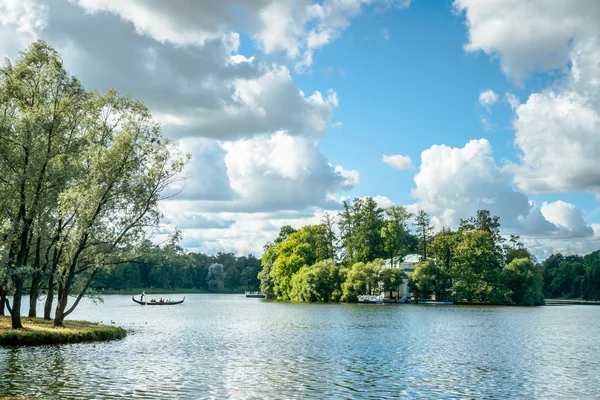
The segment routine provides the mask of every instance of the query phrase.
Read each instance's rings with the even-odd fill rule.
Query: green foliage
[[[187,158],[179,154],[174,145],[162,137],[159,125],[153,121],[149,110],[140,102],[111,90],[103,94],[86,89],[64,69],[60,55],[44,41],[36,41],[13,64],[9,59],[0,71],[0,176],[0,204],[6,217],[0,227],[0,249],[7,255],[0,267],[9,277],[14,287],[13,327],[20,327],[20,305],[24,280],[31,280],[31,290],[35,293],[42,284],[42,276],[48,276],[49,290],[53,290],[55,277],[58,282],[58,302],[55,322],[58,326],[74,308],[89,287],[94,277],[108,266],[121,263],[130,256],[131,248],[140,244],[150,227],[157,225],[161,217],[158,207],[162,192],[182,170]],[[70,294],[79,294],[72,306],[67,310]]]
[[[323,260],[311,266],[304,266],[292,277],[290,296],[291,300],[310,302],[320,302],[339,301],[341,296],[341,286],[342,278],[339,269],[332,260]]]
[[[517,305],[531,306],[536,305],[540,305],[544,303],[542,292],[543,280],[541,270],[528,258],[513,259],[502,271],[504,283],[508,291],[507,294],[510,298],[511,303]]]
[[[584,262],[586,270],[585,273],[583,295],[584,299],[589,300],[600,300],[600,250],[589,254],[584,257]]]
[[[389,256],[392,268],[398,263],[402,262],[404,258],[410,252],[410,242],[409,238],[410,234],[407,223],[412,216],[405,208],[401,206],[394,205],[385,210],[387,218],[384,222],[381,231],[381,236],[383,240],[385,253]]]
[[[380,275],[383,290],[390,293],[390,298],[392,298],[392,292],[397,291],[399,287],[403,282],[404,275],[402,271],[398,268],[391,267],[393,268],[383,268]]]
[[[382,237],[382,229],[385,223],[384,210],[378,206],[375,200],[371,196],[363,199],[357,198],[350,204],[346,201],[343,203],[344,209],[339,215],[340,240],[342,249],[342,260],[345,265],[351,265],[357,262],[368,262],[376,259],[385,257],[385,249],[384,240]]]
[[[268,246],[263,257],[263,270],[260,275],[262,291],[269,298],[290,299],[291,283],[292,278],[302,267],[312,265],[319,261],[327,259],[330,254],[329,241],[326,226],[322,225],[308,225],[292,233],[284,240],[276,244]]]
[[[424,210],[420,210],[415,217],[415,228],[417,232],[417,236],[419,241],[419,249],[421,256],[421,260],[427,260],[428,254],[428,247],[431,240],[433,236],[433,230],[434,228],[431,222],[431,217]]]
[[[409,278],[409,290],[412,291],[416,301],[430,299],[434,293],[437,301],[448,301],[451,297],[451,293],[452,283],[450,278],[450,274],[438,266],[436,262],[432,260],[427,260],[417,264],[414,271]]]
[[[383,289],[381,279],[381,275],[384,263],[380,258],[371,262],[364,263],[360,262],[355,263],[346,273],[346,277],[342,287],[342,295],[341,300],[345,302],[358,302],[358,295],[380,295]]]

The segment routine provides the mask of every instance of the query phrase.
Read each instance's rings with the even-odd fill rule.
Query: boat
[[[246,291],[245,293],[245,297],[248,298],[263,298],[266,296],[261,292]]]
[[[155,302],[147,301],[142,301],[138,300],[133,296],[132,295],[132,300],[136,303],[142,305],[172,305],[184,303],[185,297],[182,300],[178,301]]]
[[[358,298],[358,302],[364,304],[383,304],[383,296],[367,295],[359,295]]]

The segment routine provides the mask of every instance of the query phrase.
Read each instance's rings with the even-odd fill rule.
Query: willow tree
[[[55,272],[59,273],[58,285],[59,295],[55,324],[60,325],[81,299],[98,269],[119,261],[129,246],[142,238],[149,228],[157,223],[160,217],[157,206],[161,192],[181,169],[184,160],[175,153],[172,145],[161,137],[160,130],[143,104],[111,91],[104,95],[85,90],[79,81],[66,72],[59,54],[43,41],[37,41],[23,52],[14,64],[8,59],[0,72],[0,211],[2,215],[0,227],[0,275],[3,279],[0,293],[5,293],[9,281],[13,295],[11,311],[13,328],[21,328],[21,301],[25,280],[31,281],[35,299],[43,277],[50,277],[47,284],[50,292],[46,305],[45,316],[49,316]],[[86,283],[73,306],[66,310],[76,275],[86,274]]]
[[[72,225],[59,271],[58,300],[54,322],[56,326],[62,325],[63,319],[72,312],[91,284],[96,273],[104,266],[127,261],[132,246],[143,241],[149,228],[158,225],[161,215],[157,205],[163,198],[161,193],[170,185],[183,168],[185,160],[179,156],[170,142],[162,137],[159,125],[154,122],[147,108],[140,102],[112,91],[93,99],[96,112],[86,128],[86,144],[84,150],[78,155],[77,164],[83,166],[83,173],[71,181],[69,187],[59,196],[59,209],[62,216],[72,216]],[[68,300],[77,274],[86,274],[86,281],[74,304],[67,310]]]
[[[31,45],[14,64],[7,59],[5,65],[0,71],[0,207],[2,218],[0,245],[5,256],[1,266],[13,285],[12,328],[21,328],[21,302],[23,286],[31,271],[32,245],[40,234],[40,225],[44,224],[43,217],[56,211],[58,194],[66,186],[71,157],[79,151],[80,139],[79,122],[84,118],[87,105],[87,94],[76,79],[68,76],[57,52],[42,41]]]

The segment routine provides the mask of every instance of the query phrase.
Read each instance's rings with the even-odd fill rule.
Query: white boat
[[[359,303],[368,304],[383,304],[383,296],[367,295],[359,295],[358,297],[358,301]]]
[[[245,293],[245,297],[248,298],[263,298],[266,296],[261,292],[246,291]]]

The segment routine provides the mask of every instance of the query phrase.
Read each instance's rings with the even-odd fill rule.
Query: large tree
[[[407,226],[408,222],[412,216],[403,206],[393,205],[385,210],[386,217],[381,230],[381,234],[384,244],[385,253],[389,256],[391,266],[393,267],[403,261],[405,256],[409,253],[410,249],[409,237],[410,233]]]
[[[418,238],[419,242],[419,248],[421,256],[421,260],[423,261],[427,260],[428,256],[428,247],[433,236],[434,227],[431,221],[431,218],[429,214],[423,210],[421,210],[416,214],[414,223]]]
[[[160,217],[158,206],[162,191],[182,169],[184,160],[174,154],[173,146],[161,136],[159,127],[143,104],[113,91],[101,95],[93,91],[86,91],[76,79],[68,75],[57,52],[43,41],[37,41],[13,65],[9,60],[0,71],[0,206],[4,214],[0,245],[7,256],[1,267],[13,285],[12,326],[21,327],[21,298],[25,281],[30,279],[34,302],[44,276],[48,277],[48,290],[52,292],[57,274],[58,299],[54,324],[60,326],[65,316],[72,312],[101,268],[118,263],[131,256],[131,246],[141,241],[148,229],[157,224]],[[77,299],[68,310],[68,298],[78,285]],[[52,297],[50,293],[46,307],[51,306]],[[76,277],[81,277],[81,284],[76,285]]]

